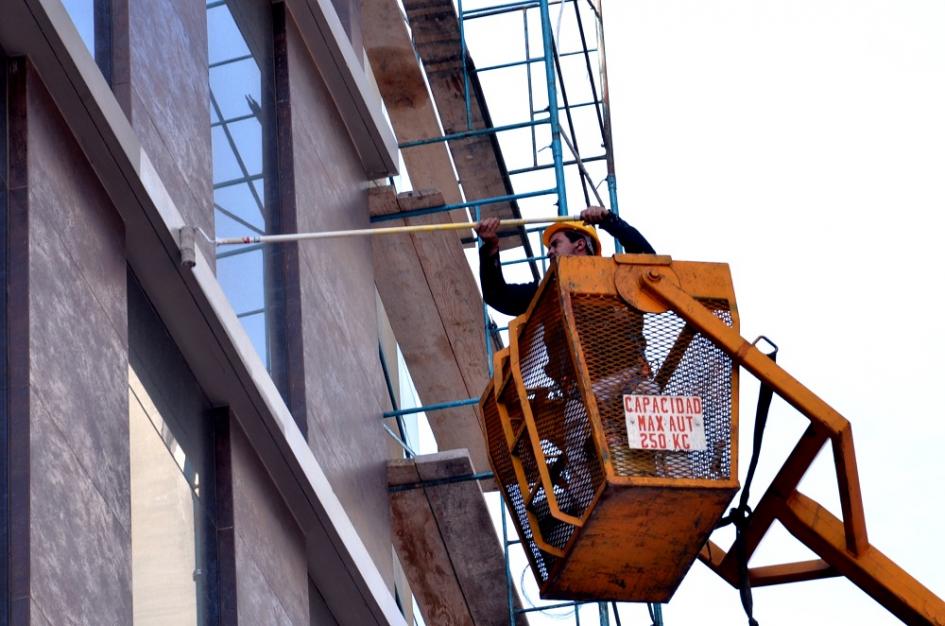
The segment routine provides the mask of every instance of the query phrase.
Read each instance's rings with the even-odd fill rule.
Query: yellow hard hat
[[[601,244],[595,228],[592,226],[580,221],[563,221],[561,222],[556,222],[547,227],[543,233],[542,237],[542,241],[546,248],[550,246],[551,238],[558,232],[565,230],[570,230],[577,231],[594,239],[594,254],[601,257]]]

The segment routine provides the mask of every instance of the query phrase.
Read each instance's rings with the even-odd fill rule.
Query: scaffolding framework
[[[411,150],[447,145],[462,197],[439,206],[372,216],[375,224],[442,214],[466,213],[466,219],[536,217],[547,214],[551,203],[559,216],[578,212],[582,206],[599,205],[619,214],[607,101],[602,15],[599,0],[529,0],[500,3],[478,0],[402,0],[413,43],[423,67],[442,127],[439,135],[408,138],[398,144],[406,161]],[[502,504],[503,548],[510,625],[523,615],[540,611],[572,611],[576,623],[589,623],[585,604],[597,604],[595,614],[602,626],[621,622],[617,603],[559,602],[523,607],[516,602],[515,579],[509,562],[519,542],[508,534],[507,513]],[[547,263],[539,238],[541,228],[521,228],[501,242],[508,258],[502,265],[527,264],[534,279],[540,278]],[[403,415],[454,410],[476,404],[477,397],[460,398],[409,409],[399,408],[391,388],[392,410],[384,413],[385,421],[394,420],[398,432],[386,426],[391,435],[401,438],[407,459],[416,455],[404,439]],[[496,339],[507,330],[493,322],[488,306],[483,303],[482,316],[489,376]],[[648,607],[653,624],[662,624],[661,606],[654,604]],[[492,43],[498,33],[505,46],[492,46],[476,35],[486,32]],[[495,58],[498,50],[519,52],[520,58]],[[471,474],[467,480],[482,480],[486,474]],[[606,183],[606,194],[597,190]]]

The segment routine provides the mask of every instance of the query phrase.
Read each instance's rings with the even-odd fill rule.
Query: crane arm
[[[930,624],[945,626],[945,601],[938,597],[869,543],[867,533],[850,422],[690,296],[671,281],[664,279],[658,270],[640,276],[641,286],[668,305],[682,317],[809,419],[810,424],[759,502],[743,531],[746,562],[774,522],[778,521],[793,535],[814,552],[821,559],[749,569],[749,579],[753,585],[769,585],[842,575],[849,579],[900,619],[909,624]],[[830,441],[832,447],[843,518],[837,518],[821,505],[798,491],[797,486],[821,449]],[[709,541],[699,554],[700,560],[733,585],[738,585],[738,559],[733,551],[728,553]]]

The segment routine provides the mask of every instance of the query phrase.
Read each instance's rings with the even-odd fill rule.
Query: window
[[[110,80],[110,52],[111,48],[110,9],[110,0],[62,0],[64,7],[71,18],[83,41],[107,80]]]
[[[422,406],[419,396],[399,345],[394,342],[393,347],[396,356],[392,358],[385,351],[383,341],[379,348],[379,355],[391,406],[396,410],[408,411]],[[436,441],[426,416],[425,412],[409,412],[392,418],[386,418],[384,427],[391,436],[395,438],[403,449],[404,457],[413,454],[430,454],[438,451]]]
[[[199,536],[197,532],[195,503],[200,497],[200,478],[133,368],[129,368],[129,433],[130,437],[134,620],[135,624],[159,623],[163,620],[177,624],[196,624],[201,570],[198,561]]]
[[[129,271],[128,296],[129,368],[128,374],[132,550],[132,588],[135,625],[214,623],[219,615],[219,557],[217,547],[216,481],[229,478],[217,476],[214,454],[214,418],[210,405],[141,287]]]
[[[272,233],[275,223],[273,170],[274,100],[272,93],[272,27],[269,3],[244,0],[213,0],[207,3],[211,129],[213,152],[214,214],[216,237],[229,237]],[[217,256],[217,277],[263,362],[272,372],[276,331],[274,303],[277,292],[272,252],[262,245],[219,249]]]

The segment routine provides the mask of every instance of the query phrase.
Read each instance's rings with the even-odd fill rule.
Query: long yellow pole
[[[218,238],[213,241],[217,245],[234,245],[280,243],[316,239],[359,236],[368,236],[396,234],[433,232],[472,229],[476,228],[480,222],[461,222],[406,226],[302,233],[237,237],[231,238]],[[548,216],[550,217],[500,220],[500,227],[511,227],[531,224],[552,223],[566,221],[581,221],[580,216]]]

